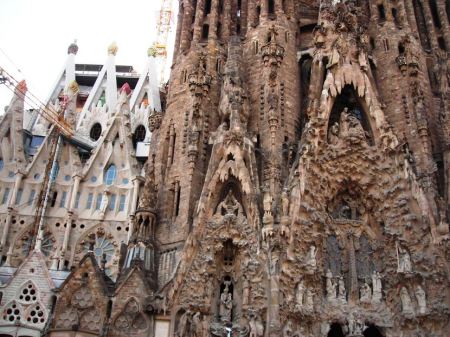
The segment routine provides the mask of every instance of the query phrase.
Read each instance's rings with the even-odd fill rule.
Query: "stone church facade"
[[[449,71],[448,59],[450,7],[442,0],[355,1],[235,0],[184,0],[180,2],[172,73],[163,110],[154,105],[148,113],[148,128],[152,136],[141,187],[137,189],[126,222],[129,234],[114,256],[116,269],[112,272],[106,256],[97,254],[96,235],[85,236],[86,251],[67,263],[74,268],[55,285],[51,264],[40,249],[30,252],[2,288],[19,285],[18,299],[2,300],[2,318],[26,327],[22,311],[42,317],[41,334],[47,336],[155,336],[159,337],[262,336],[444,337],[449,335],[450,274],[449,217],[450,171]],[[114,112],[120,120],[118,141],[113,137],[105,143],[124,148],[134,132],[127,118],[133,114],[137,89],[125,85],[119,89]],[[41,294],[45,312],[37,310],[31,292]],[[77,91],[70,84],[67,94],[68,108],[76,99]],[[29,276],[30,265],[40,263],[39,276]],[[58,255],[56,272],[64,272],[64,260]],[[109,231],[113,225],[105,223],[94,230]],[[118,159],[134,158],[133,152],[119,154]],[[0,324],[2,334],[12,324]]]

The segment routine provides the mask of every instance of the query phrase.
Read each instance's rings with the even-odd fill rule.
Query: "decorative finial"
[[[155,46],[151,46],[153,47],[148,48],[147,53],[148,57],[156,57],[157,55],[157,48]]]
[[[16,92],[20,92],[21,93],[24,95],[27,91],[27,85],[25,80],[21,80],[23,81],[20,81],[16,87]]]
[[[77,41],[75,38],[74,42],[69,45],[67,53],[70,54],[76,55],[78,51]]]
[[[127,96],[131,93],[131,89],[128,83],[126,83],[121,87],[120,92],[120,93],[124,92],[128,95]]]
[[[108,55],[114,55],[114,56],[116,55],[118,50],[118,46],[117,46],[116,42],[114,42],[110,44],[108,48]]]
[[[71,82],[68,86],[68,91],[69,91],[73,94],[74,94],[78,93],[79,89],[79,86],[75,80]]]

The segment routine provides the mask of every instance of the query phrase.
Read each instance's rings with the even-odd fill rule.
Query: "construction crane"
[[[152,56],[157,57],[160,68],[159,71],[159,77],[160,85],[163,86],[164,84],[164,75],[167,62],[167,49],[168,41],[172,20],[172,16],[173,12],[172,10],[173,0],[162,0],[161,7],[157,24],[157,34],[156,39],[151,48]]]
[[[43,103],[34,95],[28,91],[28,95],[26,95],[26,85],[22,82],[17,81],[14,77],[0,66],[0,84],[5,84],[7,88],[17,95],[32,106],[37,108],[38,114],[48,121],[53,126],[50,131],[47,137],[47,142],[49,142],[49,157],[46,165],[41,189],[38,195],[32,232],[32,241],[30,247],[31,252],[37,240],[36,246],[39,250],[43,239],[43,225],[46,208],[48,203],[52,185],[56,175],[57,163],[62,141],[61,134],[68,138],[74,136],[74,131],[71,127],[65,120],[64,115],[67,104],[67,96],[64,96],[58,111]],[[22,85],[25,89],[16,91],[15,88]]]

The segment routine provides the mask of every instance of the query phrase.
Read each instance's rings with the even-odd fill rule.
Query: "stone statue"
[[[184,337],[187,335],[189,322],[190,318],[189,319],[190,313],[189,311],[185,311],[181,316],[179,320],[177,332],[177,336],[180,337]]]
[[[218,208],[217,206],[216,214],[227,215],[236,215],[236,216],[242,213],[242,206],[237,200],[234,196],[231,189],[230,189],[227,194],[223,201],[219,203]]]
[[[310,313],[314,311],[314,299],[313,301],[314,294],[312,290],[308,288],[306,291],[304,307],[304,311],[305,311]]]
[[[326,291],[327,301],[330,302],[335,302],[336,300],[337,283],[335,282],[333,282],[332,275],[331,271],[329,269],[326,274]]]
[[[285,188],[282,193],[281,196],[282,214],[284,216],[288,216],[289,214],[289,202],[290,204],[289,197],[287,191],[287,189]]]
[[[423,289],[419,284],[416,288],[416,289],[415,293],[418,305],[418,313],[423,315],[424,314],[425,314],[427,310],[426,297],[425,291]]]
[[[225,282],[225,287],[221,295],[220,299],[220,303],[219,314],[222,322],[231,322],[232,306],[232,295],[229,291],[229,282]]]
[[[202,337],[204,336],[203,331],[203,321],[201,318],[201,314],[200,312],[196,312],[193,317],[192,319],[191,334],[192,337]]]
[[[335,122],[331,127],[329,131],[328,138],[328,142],[333,145],[336,145],[339,141],[339,126],[338,122]]]
[[[414,311],[412,305],[411,299],[407,289],[404,287],[402,287],[400,291],[400,295],[402,306],[402,310],[403,314],[408,315],[414,315]]]
[[[105,191],[103,194],[101,202],[100,209],[101,213],[105,214],[108,206],[109,200],[108,193]]]
[[[347,326],[348,328],[348,335],[351,336],[363,336],[363,331],[365,330],[365,326],[363,322],[354,315],[356,314],[352,313],[351,313],[348,318]]]
[[[292,337],[293,327],[292,321],[290,320],[288,320],[284,327],[282,333],[283,331],[283,337]]]
[[[372,297],[372,302],[375,303],[380,303],[382,296],[382,290],[381,277],[379,273],[379,272],[374,271],[372,274],[372,286],[373,290]]]
[[[263,324],[259,318],[258,316],[258,318],[254,315],[252,315],[249,324],[250,328],[250,332],[249,337],[259,337],[263,336],[264,332],[264,328]]]
[[[296,308],[299,308],[303,306],[303,300],[305,288],[303,282],[303,280],[302,280],[297,284],[296,291],[296,295],[295,299],[296,303]]]
[[[342,276],[339,276],[338,279],[338,298],[340,303],[345,303],[347,302],[346,297],[346,292],[344,280]]]
[[[250,300],[250,285],[248,280],[247,277],[244,277],[243,282],[243,292],[242,301],[242,305],[248,305]]]
[[[263,197],[263,207],[265,214],[271,215],[272,211],[272,207],[273,199],[272,195],[271,195],[269,187],[266,187]]]
[[[309,251],[307,257],[306,264],[310,269],[315,270],[317,266],[316,257],[317,251],[315,246],[313,244],[311,247],[310,245]]]
[[[370,287],[367,283],[366,280],[362,286],[361,285],[360,292],[360,302],[363,303],[370,303],[371,299],[371,291]]]
[[[398,272],[403,273],[408,273],[412,272],[412,268],[410,255],[409,254],[406,249],[402,249],[399,245],[398,250]]]

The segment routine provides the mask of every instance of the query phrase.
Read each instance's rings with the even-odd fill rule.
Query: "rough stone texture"
[[[449,315],[450,250],[448,226],[450,175],[448,100],[448,59],[443,49],[450,48],[448,24],[443,1],[327,1],[181,0],[174,61],[165,111],[148,117],[152,133],[152,160],[148,162],[145,187],[135,216],[127,252],[123,252],[121,267],[110,309],[104,309],[109,294],[93,281],[86,283],[99,304],[99,322],[91,333],[104,336],[155,336],[159,321],[170,320],[170,337],[237,336],[323,336],[386,337],[447,336],[450,330]],[[78,328],[57,328],[62,321],[79,316],[68,298],[76,295],[81,281],[72,276],[63,284],[49,335],[69,336]],[[105,279],[94,259],[90,259],[95,277]],[[72,275],[83,275],[84,262]]]

